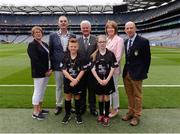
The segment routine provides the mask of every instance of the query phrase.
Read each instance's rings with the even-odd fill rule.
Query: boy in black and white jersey
[[[82,57],[78,54],[79,45],[76,39],[77,38],[70,38],[68,42],[67,51],[64,58],[62,66],[62,71],[64,75],[64,84],[65,102],[65,109],[66,113],[64,119],[63,117],[62,123],[67,124],[68,122],[71,118],[70,116],[71,112],[70,113],[71,107],[71,100],[74,94],[75,104],[76,120],[77,124],[81,124],[83,122],[80,113],[80,101],[81,87],[82,89],[81,83],[81,79],[84,73],[85,68],[87,68],[84,65],[84,61]]]

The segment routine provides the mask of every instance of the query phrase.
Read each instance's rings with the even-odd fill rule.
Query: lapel
[[[92,46],[93,45],[95,41],[93,37],[93,36],[90,35],[89,42],[90,44],[88,45]]]
[[[61,45],[60,35],[57,33],[55,35],[56,42],[57,40],[58,46],[60,44]]]
[[[135,39],[134,40],[133,44],[132,45],[131,52],[133,52],[136,47],[137,47],[138,43],[139,36],[137,35]]]
[[[48,45],[44,42],[42,40],[43,45],[49,50],[49,49]]]
[[[57,43],[55,44],[61,47],[61,49],[63,49],[63,47],[61,43],[60,34],[59,36],[58,32],[56,32],[55,36],[55,40]]]
[[[82,35],[81,40],[81,45],[82,43],[84,47],[84,40]]]
[[[92,40],[91,36],[90,34],[89,41],[89,42],[91,46]]]
[[[35,43],[38,49],[43,49],[42,45],[36,40],[34,38],[34,43]]]
[[[85,48],[84,45],[85,45],[84,42],[83,35],[80,40],[80,44],[83,49]]]
[[[96,37],[90,34],[89,41],[90,45],[92,45],[96,44]]]
[[[139,40],[138,42],[139,38],[139,36],[137,35],[133,42],[129,55],[132,55],[134,53],[135,49],[137,49],[138,44]],[[126,47],[126,51],[127,49],[127,45],[128,41],[127,40]]]
[[[43,46],[47,48],[48,51],[48,48],[44,42],[42,42],[42,45],[37,40],[34,39],[34,42],[36,44],[36,47],[37,47],[38,51],[41,51],[41,52],[48,52],[45,50],[45,48],[43,48]],[[42,46],[42,45],[44,45]]]
[[[128,39],[126,39],[124,43],[125,47],[125,52],[127,55],[127,49]]]

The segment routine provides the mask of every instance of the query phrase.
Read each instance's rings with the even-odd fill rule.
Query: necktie
[[[85,49],[87,50],[88,46],[88,38],[86,36],[84,40]]]
[[[130,53],[130,50],[132,46],[132,40],[129,40],[129,42],[128,53]]]

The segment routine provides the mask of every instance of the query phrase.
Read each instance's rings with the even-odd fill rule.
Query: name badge
[[[134,53],[135,56],[138,56],[138,50],[135,50]]]

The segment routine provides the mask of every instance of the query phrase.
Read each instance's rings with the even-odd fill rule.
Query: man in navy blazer
[[[58,22],[59,30],[55,32],[50,34],[49,39],[49,45],[50,57],[52,70],[54,71],[56,86],[56,106],[55,115],[57,115],[62,111],[63,97],[62,93],[63,87],[63,75],[61,71],[62,62],[64,57],[64,53],[65,53],[68,42],[68,40],[70,37],[74,37],[76,36],[68,32],[68,20],[66,16],[60,16]]]
[[[125,65],[123,71],[123,79],[126,92],[128,99],[128,112],[124,117],[123,115],[122,120],[126,121],[131,120],[130,123],[133,127],[139,124],[141,113],[142,115],[142,84],[143,80],[147,78],[148,71],[150,66],[151,56],[149,41],[149,40],[146,39],[136,34],[136,27],[134,22],[128,21],[125,25],[125,31],[128,37],[128,39],[124,41],[125,47]]]

